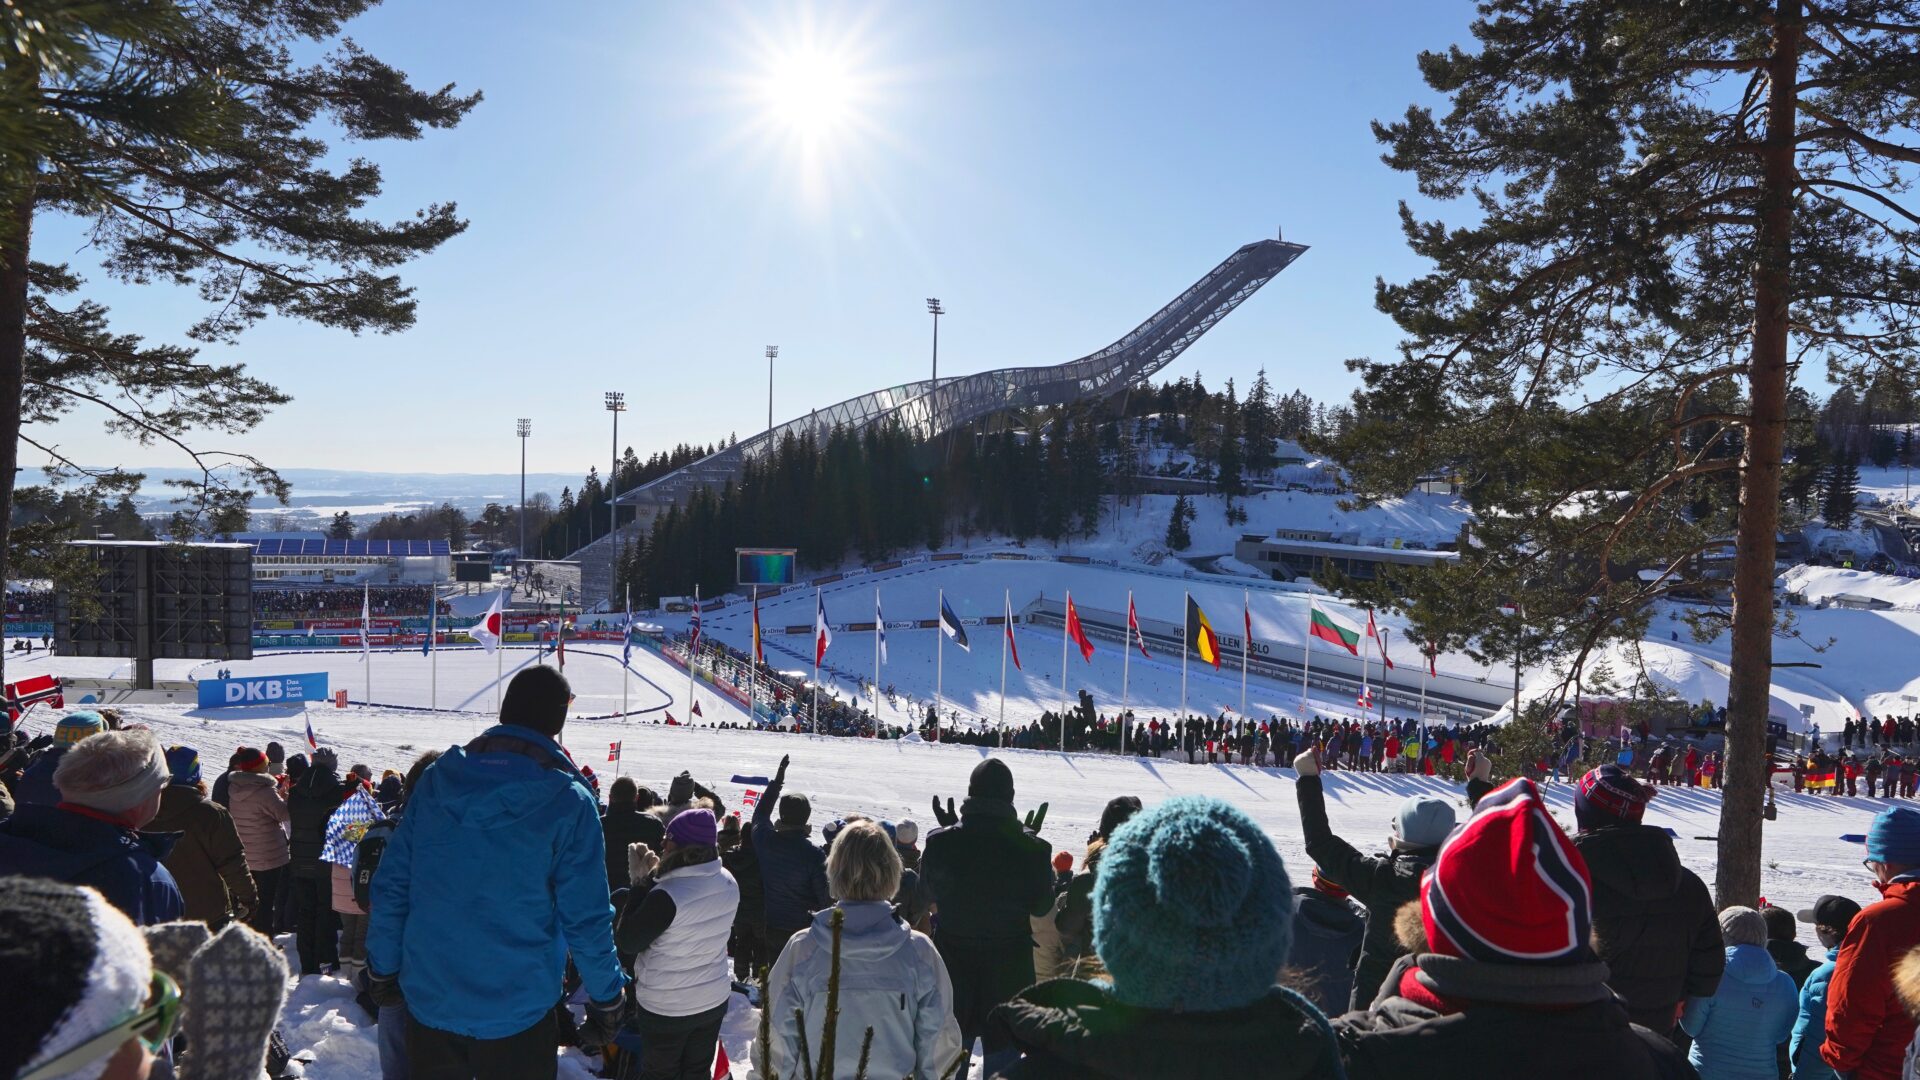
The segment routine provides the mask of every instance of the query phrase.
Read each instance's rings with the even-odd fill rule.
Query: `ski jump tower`
[[[744,440],[616,497],[620,505],[633,508],[633,520],[572,554],[582,567],[582,597],[592,604],[611,596],[615,554],[670,506],[683,505],[696,490],[739,479],[749,459],[776,449],[787,436],[823,442],[836,425],[858,430],[895,423],[926,440],[1002,410],[1062,405],[1102,399],[1142,383],[1171,363],[1192,343],[1307,250],[1307,246],[1276,240],[1260,240],[1242,247],[1120,339],[1093,354],[1055,366],[1001,368],[973,374],[918,381],[868,393],[810,413]]]

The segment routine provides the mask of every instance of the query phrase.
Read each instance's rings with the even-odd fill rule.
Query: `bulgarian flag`
[[[1349,623],[1331,611],[1320,609],[1316,600],[1310,599],[1310,614],[1309,637],[1322,639],[1345,649],[1357,657],[1362,633],[1360,628]]]

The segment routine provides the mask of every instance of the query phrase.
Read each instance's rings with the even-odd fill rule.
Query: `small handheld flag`
[[[1218,669],[1222,663],[1218,639],[1209,620],[1194,599],[1189,594],[1186,604],[1187,641],[1189,645],[1201,659]]]
[[[610,743],[609,753],[607,759],[610,763],[620,761],[622,752],[622,741],[614,741]]]
[[[318,745],[314,730],[310,719],[306,720],[306,739],[310,749],[317,750]]]
[[[1065,627],[1067,634],[1078,647],[1085,661],[1090,662],[1094,651],[1094,646],[1085,632],[1076,608],[1069,593],[1067,598]]]
[[[939,617],[941,631],[959,647],[964,651],[971,651],[966,631],[959,618],[942,596]]]

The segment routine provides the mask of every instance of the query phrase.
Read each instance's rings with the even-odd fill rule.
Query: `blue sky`
[[[385,166],[387,215],[450,198],[472,222],[467,233],[403,272],[420,297],[419,324],[404,335],[360,337],[276,318],[212,356],[243,361],[296,398],[243,440],[231,441],[280,466],[450,472],[509,472],[518,465],[514,418],[534,419],[528,469],[576,473],[608,459],[605,389],[629,395],[619,439],[639,451],[757,431],[766,418],[764,345],[778,343],[777,419],[927,373],[930,329],[924,298],[942,297],[941,372],[1066,361],[1107,345],[1242,244],[1280,229],[1312,250],[1192,348],[1163,378],[1195,371],[1245,387],[1263,364],[1277,388],[1342,399],[1353,386],[1344,358],[1391,355],[1398,333],[1371,305],[1375,275],[1402,280],[1420,269],[1401,241],[1394,208],[1413,183],[1383,166],[1367,124],[1430,98],[1417,76],[1415,53],[1465,40],[1472,5],[1458,0],[1356,4],[932,3],[864,6],[675,4],[596,0],[549,6],[466,0],[457,7],[393,0],[351,24],[353,38],[427,86],[452,81],[487,98],[462,126],[415,142],[360,148]],[[205,309],[190,289],[114,286],[88,257],[75,224],[42,222],[35,255],[73,261],[125,330],[170,340]],[[181,463],[100,434],[92,418],[73,418],[54,437],[89,462]]]

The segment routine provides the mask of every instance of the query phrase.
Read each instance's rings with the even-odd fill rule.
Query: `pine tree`
[[[1190,523],[1194,515],[1194,511],[1190,502],[1185,494],[1178,494],[1170,513],[1165,536],[1166,547],[1174,551],[1185,551],[1192,543],[1190,528]]]
[[[327,532],[328,539],[337,540],[348,540],[353,538],[355,528],[350,513],[346,511],[340,511],[334,515]]]
[[[165,336],[225,345],[269,314],[287,315],[358,333],[402,331],[414,322],[415,301],[393,268],[457,235],[466,227],[451,204],[432,204],[417,213],[367,213],[382,189],[380,168],[360,152],[338,152],[322,136],[353,142],[418,138],[426,129],[454,127],[479,98],[414,88],[404,75],[341,36],[344,22],[371,5],[371,0],[218,0],[200,4],[11,0],[0,19],[8,44],[0,86],[0,383],[0,578],[34,575],[9,538],[16,469],[23,446],[43,452],[65,476],[120,483],[129,475],[117,469],[97,474],[68,459],[43,430],[68,423],[76,410],[99,410],[109,430],[179,449],[204,470],[183,517],[205,519],[234,509],[216,491],[249,487],[284,500],[288,487],[265,463],[250,455],[198,451],[200,432],[243,433],[288,397],[234,363],[205,363],[191,346],[155,344],[109,327],[105,308],[84,297],[82,278],[66,264],[35,259],[29,244],[36,228],[63,216],[86,222],[90,249],[118,279],[193,284],[210,303],[206,315],[188,327],[161,328]]]
[[[1274,440],[1279,436],[1277,412],[1264,366],[1259,371],[1242,407],[1240,416],[1246,469],[1255,477],[1265,477],[1271,474],[1277,463]]]
[[[1488,593],[1526,594],[1526,611],[1581,657],[1608,637],[1639,634],[1650,602],[1682,583],[1688,553],[1734,535],[1727,769],[1715,885],[1718,904],[1752,904],[1758,896],[1774,622],[1773,579],[1791,369],[1823,366],[1862,382],[1907,363],[1920,343],[1920,213],[1904,205],[1917,97],[1910,74],[1920,62],[1920,0],[1625,3],[1620,0],[1482,0],[1472,45],[1418,58],[1425,81],[1448,101],[1442,114],[1421,106],[1375,129],[1393,167],[1414,174],[1423,198],[1464,203],[1465,227],[1400,213],[1409,244],[1433,269],[1408,283],[1381,283],[1376,302],[1407,334],[1401,363],[1355,362],[1365,385],[1337,455],[1364,492],[1405,491],[1413,477],[1445,466],[1472,475],[1482,544],[1407,599],[1421,630],[1451,645],[1485,635],[1494,619]],[[1690,452],[1680,434],[1696,427],[1740,440],[1739,457]],[[1732,408],[1688,416],[1691,397],[1724,382]],[[1553,581],[1527,577],[1543,563],[1592,569]],[[1616,570],[1634,566],[1681,571],[1651,580]],[[1693,515],[1703,486],[1711,513]]]
[[[1849,453],[1839,456],[1828,465],[1823,489],[1822,517],[1828,527],[1841,530],[1852,529],[1855,519],[1858,494],[1858,456]]]

